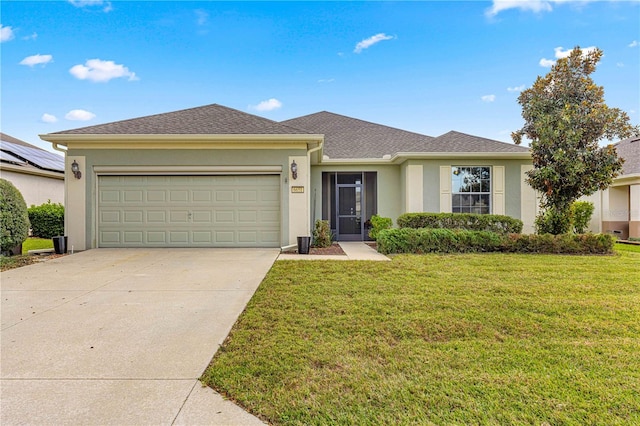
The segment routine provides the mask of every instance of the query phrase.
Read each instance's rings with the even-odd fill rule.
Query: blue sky
[[[604,87],[607,104],[626,111],[634,124],[640,124],[640,1],[495,0],[487,1],[337,2],[221,2],[84,0],[35,2],[10,0],[1,2],[1,131],[50,150],[50,144],[39,139],[40,134],[216,103],[278,121],[325,110],[433,136],[453,130],[509,142],[511,132],[522,126],[518,93],[550,70],[550,64],[574,46],[602,48],[604,56],[593,79]]]

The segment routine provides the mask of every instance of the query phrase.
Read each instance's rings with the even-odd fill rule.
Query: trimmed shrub
[[[578,234],[582,234],[586,232],[590,221],[594,211],[594,204],[590,202],[584,201],[575,201],[571,206],[571,215],[573,222],[573,226],[574,232]]]
[[[380,231],[377,239],[378,251],[384,254],[399,253],[411,253],[420,254],[432,252],[445,253],[480,252],[499,251],[503,242],[503,237],[496,233],[487,231],[472,231],[461,229],[425,228],[421,229],[405,228],[387,229]]]
[[[14,247],[18,246],[24,242],[28,236],[29,226],[29,221],[26,204],[22,195],[16,187],[10,182],[4,179],[0,179],[0,252],[5,253],[10,252]]]
[[[533,234],[529,235],[523,234],[513,234],[506,237],[502,251],[516,253],[578,254],[612,254],[616,238],[608,234],[562,234],[558,235],[546,234]]]
[[[393,223],[391,218],[383,217],[377,215],[373,215],[370,220],[372,227],[368,234],[371,239],[376,240],[378,235],[381,230],[391,228]]]
[[[475,214],[467,213],[405,213],[398,218],[397,223],[400,228],[411,228],[415,229],[426,228],[462,229],[476,231],[488,231],[502,234],[513,233],[521,233],[523,225],[522,220],[503,215]]]
[[[550,234],[559,235],[568,232],[571,228],[572,218],[570,209],[566,211],[560,211],[554,208],[548,208],[548,209],[541,211],[537,216],[534,223],[536,232],[538,234]]]
[[[324,220],[317,220],[315,224],[315,228],[313,234],[313,245],[316,247],[328,247],[332,245],[331,230],[328,221]]]
[[[606,234],[566,234],[556,235],[548,234],[536,235],[516,234],[502,235],[493,232],[443,229],[422,229],[400,228],[383,230],[378,235],[378,251],[384,254],[406,253],[421,254],[432,252],[443,253],[488,252],[567,254],[612,254],[616,237]]]
[[[54,236],[60,236],[64,234],[64,206],[59,203],[52,203],[49,201],[39,206],[33,206],[28,209],[29,221],[30,219],[32,230],[32,235],[41,238],[50,238]]]

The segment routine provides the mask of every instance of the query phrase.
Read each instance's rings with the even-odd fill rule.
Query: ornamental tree
[[[512,133],[512,138],[516,144],[520,144],[524,136],[531,141],[531,149],[534,169],[527,173],[527,183],[542,194],[541,203],[542,215],[550,213],[556,219],[550,233],[557,234],[569,232],[570,205],[579,198],[607,188],[622,169],[622,163],[612,145],[601,147],[598,142],[615,138],[625,138],[639,133],[638,127],[631,125],[628,115],[619,109],[608,107],[604,101],[604,89],[590,78],[603,54],[599,48],[586,53],[576,46],[568,57],[559,59],[546,76],[537,78],[532,87],[523,91],[518,98],[525,124],[522,128]]]
[[[0,179],[0,251],[3,253],[10,252],[14,247],[23,243],[26,239],[28,235],[29,223],[26,204],[22,195],[16,187],[11,182],[4,179]]]

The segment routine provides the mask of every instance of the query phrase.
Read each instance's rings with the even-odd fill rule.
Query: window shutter
[[[492,189],[493,197],[492,205],[492,214],[505,215],[505,166],[493,166],[492,181]]]
[[[452,213],[452,200],[451,187],[452,183],[451,178],[451,166],[440,166],[440,213]]]

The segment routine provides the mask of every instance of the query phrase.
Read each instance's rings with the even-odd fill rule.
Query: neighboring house
[[[81,250],[96,247],[192,247],[285,247],[295,244],[297,236],[309,235],[316,219],[327,219],[338,240],[361,240],[366,238],[368,220],[374,213],[395,219],[404,212],[469,212],[503,214],[524,220],[526,232],[532,232],[536,206],[535,192],[524,182],[524,173],[533,167],[528,148],[451,131],[436,138],[326,112],[322,112],[282,122],[277,122],[215,104],[184,110],[42,135],[42,139],[67,148],[66,229],[70,244]],[[74,161],[82,175],[76,179],[69,169]]]
[[[64,157],[60,155],[50,152],[0,132],[0,176],[9,181],[20,191],[28,207],[45,203],[49,200],[54,203],[64,203]]]
[[[622,173],[618,176],[607,190],[599,192],[591,199],[596,205],[596,211],[601,210],[601,229],[594,229],[598,232],[612,233],[623,239],[631,237],[640,238],[640,137],[634,137],[620,141],[614,145],[619,156],[625,160]],[[600,222],[597,217],[591,223]]]

